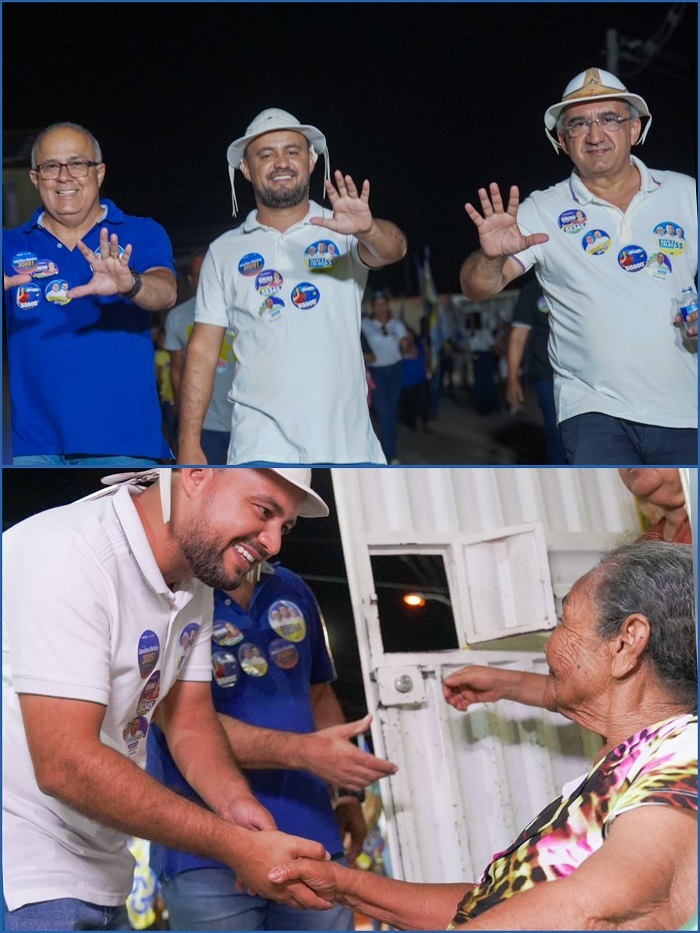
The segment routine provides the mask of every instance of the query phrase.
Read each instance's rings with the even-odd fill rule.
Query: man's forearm
[[[481,250],[477,250],[464,261],[460,271],[460,286],[462,291],[468,298],[478,301],[492,297],[504,289],[509,280],[504,274],[505,265],[510,257],[500,257],[493,259],[488,259]]]
[[[307,770],[309,763],[304,753],[306,741],[313,735],[300,734],[251,725],[227,715],[218,713],[218,717],[223,729],[234,757],[240,767],[248,769],[280,769]]]
[[[506,354],[507,366],[507,376],[508,380],[515,380],[519,379],[519,373],[526,346],[530,333],[529,328],[512,325],[509,335]]]
[[[151,311],[167,310],[173,307],[177,299],[177,289],[175,276],[169,270],[162,268],[156,268],[140,273],[141,287],[136,295],[131,299],[136,305],[144,310]]]
[[[180,449],[184,450],[189,446],[200,444],[201,432],[206,412],[211,400],[218,357],[225,328],[214,328],[220,338],[216,346],[216,334],[203,340],[198,339],[196,328],[189,343],[183,370],[181,386],[179,422]]]
[[[393,263],[403,258],[407,250],[407,244],[405,236],[399,228],[391,222],[374,218],[371,230],[357,238],[362,248],[362,257],[366,264],[373,267],[379,267]]]

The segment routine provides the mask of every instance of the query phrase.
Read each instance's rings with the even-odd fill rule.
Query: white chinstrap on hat
[[[575,76],[567,85],[560,101],[550,106],[546,111],[544,116],[545,130],[547,137],[558,153],[561,146],[554,132],[561,112],[568,106],[585,102],[609,99],[621,99],[634,106],[639,111],[640,116],[648,118],[647,122],[637,144],[644,142],[652,121],[652,117],[646,102],[641,96],[629,92],[623,83],[613,73],[597,68],[590,68]]]
[[[228,147],[227,156],[232,193],[233,216],[236,216],[238,209],[235,192],[235,171],[240,168],[247,145],[254,139],[263,134],[283,130],[291,130],[299,133],[307,139],[313,155],[322,154],[324,158],[324,181],[330,179],[330,157],[325,136],[314,126],[300,123],[298,119],[288,112],[278,108],[268,108],[257,115],[246,129],[245,135],[236,140]]]

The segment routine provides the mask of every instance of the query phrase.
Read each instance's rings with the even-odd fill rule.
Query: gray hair
[[[36,154],[39,146],[43,138],[49,133],[55,130],[65,128],[73,129],[82,133],[89,139],[93,147],[95,155],[95,159],[98,163],[102,163],[102,155],[101,148],[97,140],[92,133],[81,125],[71,122],[66,121],[52,124],[41,131],[36,138],[32,146],[30,159],[32,168],[36,168]]]
[[[640,111],[632,104],[625,101],[621,101],[627,109],[628,116],[632,121],[641,119]],[[564,134],[566,109],[565,107],[560,113],[557,119],[556,128],[558,133]]]
[[[597,623],[598,634],[605,640],[610,640],[617,635],[625,619],[631,614],[638,613],[646,617],[650,625],[650,638],[646,653],[657,677],[670,694],[691,711],[697,708],[697,662],[693,554],[691,546],[661,541],[640,541],[619,547],[604,555],[592,574],[590,596],[599,611]]]

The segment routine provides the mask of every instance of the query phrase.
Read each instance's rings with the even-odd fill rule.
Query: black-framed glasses
[[[43,180],[54,180],[58,178],[63,167],[65,167],[71,177],[78,178],[87,176],[90,168],[102,164],[96,161],[80,160],[73,160],[67,163],[61,163],[57,161],[47,161],[36,166],[34,171],[38,173]]]
[[[591,127],[595,122],[605,132],[618,132],[622,123],[632,120],[632,117],[623,117],[611,113],[592,120],[581,118],[574,119],[563,128],[570,138],[575,138],[587,135]]]

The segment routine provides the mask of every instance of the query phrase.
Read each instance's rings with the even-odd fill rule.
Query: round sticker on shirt
[[[282,275],[276,270],[269,269],[263,271],[256,276],[255,283],[256,289],[263,298],[277,294],[281,289],[284,281]]]
[[[160,645],[158,637],[155,632],[146,629],[142,634],[139,639],[137,651],[139,672],[141,677],[145,679],[152,673],[156,666],[160,652]]]
[[[155,705],[160,693],[160,685],[161,671],[155,671],[150,677],[145,686],[137,703],[136,712],[138,716],[142,716],[150,711]]]
[[[299,663],[299,656],[298,649],[291,643],[283,639],[277,639],[269,643],[269,651],[272,661],[279,667],[286,670],[294,668]]]
[[[46,287],[44,293],[46,300],[54,304],[65,305],[72,300],[66,295],[70,287],[67,281],[60,279],[53,279]]]
[[[224,687],[232,687],[238,681],[239,675],[239,670],[238,663],[235,656],[229,652],[215,652],[212,656],[212,667],[214,679],[219,686]]]
[[[198,623],[189,623],[183,630],[179,639],[179,654],[177,666],[178,673],[191,648],[199,631],[200,627]]]
[[[242,670],[248,675],[256,677],[261,677],[265,675],[268,669],[268,663],[265,657],[262,655],[258,646],[252,643],[243,643],[238,650],[238,660]]]
[[[254,252],[243,255],[238,264],[238,270],[243,276],[250,277],[257,275],[264,267],[264,259],[261,254]]]
[[[277,600],[270,607],[268,614],[268,621],[275,632],[287,641],[296,642],[302,641],[306,635],[306,624],[303,614],[297,605],[287,600]]]
[[[17,274],[32,274],[36,266],[38,259],[34,253],[24,251],[16,254],[13,258],[11,263],[13,268]]]
[[[267,322],[273,322],[280,319],[281,313],[285,306],[283,300],[273,296],[268,296],[263,302],[258,312],[260,317]]]
[[[306,282],[302,282],[297,285],[292,292],[291,297],[292,302],[297,308],[305,310],[312,308],[320,301],[320,294],[317,288],[313,285]]]
[[[537,309],[542,313],[549,314],[549,307],[546,299],[544,295],[540,295],[537,300],[536,305]]]
[[[631,244],[624,247],[618,254],[618,263],[623,270],[627,272],[636,272],[645,268],[647,261],[647,252],[641,247],[635,244]]]
[[[609,249],[611,242],[609,235],[604,231],[600,229],[596,229],[590,231],[583,236],[581,242],[583,249],[590,255],[601,255]]]
[[[654,278],[661,280],[667,277],[668,274],[672,272],[672,265],[668,256],[664,253],[660,251],[651,255],[648,259],[646,265],[646,271]]]
[[[583,229],[587,222],[587,218],[584,212],[580,210],[571,210],[563,213],[558,217],[558,225],[563,232],[569,234],[576,233]]]
[[[308,246],[304,252],[304,257],[307,268],[312,271],[320,271],[333,268],[340,254],[337,244],[330,240],[320,240]]]
[[[684,231],[682,227],[670,221],[664,221],[654,227],[654,233],[658,238],[658,248],[668,255],[676,255],[682,253],[686,246],[684,235]]]
[[[240,629],[228,620],[215,620],[213,624],[213,630],[212,637],[216,644],[229,647],[237,644],[243,639],[243,635]]]
[[[102,254],[99,245],[96,249],[92,250],[94,256],[98,259],[102,260]],[[119,245],[118,250],[119,259],[124,253],[124,248]],[[92,265],[91,268],[92,270]]]
[[[36,266],[32,273],[33,279],[53,277],[59,275],[59,269],[55,262],[51,260],[42,259],[37,261]]]
[[[123,738],[127,746],[130,755],[134,754],[141,740],[145,738],[149,727],[149,722],[145,716],[138,716],[129,722],[123,732]]]
[[[37,307],[40,303],[42,292],[38,286],[31,284],[18,286],[15,296],[15,302],[18,308],[26,310]]]

